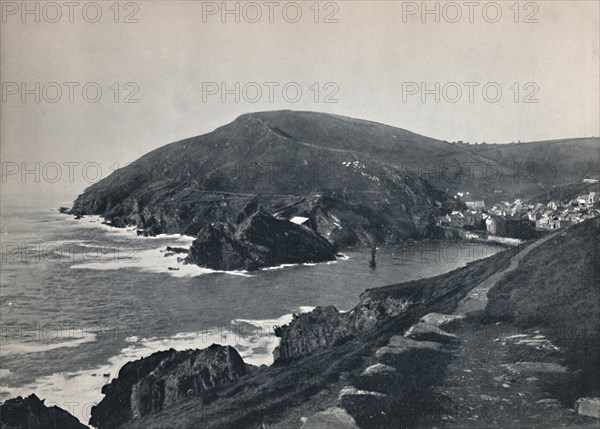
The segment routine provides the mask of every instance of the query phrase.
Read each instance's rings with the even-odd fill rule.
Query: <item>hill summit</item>
[[[376,123],[320,113],[278,111],[242,115],[231,123],[207,134],[167,145],[151,152],[87,189],[74,203],[72,213],[102,215],[114,226],[135,225],[149,235],[161,233],[180,233],[196,235],[206,223],[221,222],[235,224],[238,217],[248,206],[258,204],[268,213],[278,218],[289,219],[299,216],[309,219],[307,225],[336,245],[347,245],[395,242],[402,238],[425,236],[434,216],[431,209],[446,204],[447,196],[423,178],[406,173],[401,166],[403,157],[447,157],[453,154],[451,145],[403,130]]]

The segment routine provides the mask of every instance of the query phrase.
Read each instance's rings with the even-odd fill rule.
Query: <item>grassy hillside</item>
[[[450,209],[456,192],[470,192],[472,197],[493,201],[540,194],[585,176],[595,176],[598,170],[599,139],[590,139],[503,145],[461,145],[433,139],[402,129],[373,122],[317,112],[274,111],[246,114],[208,134],[169,144],[151,152],[87,189],[74,203],[73,213],[103,215],[116,226],[136,225],[152,235],[163,232],[197,234],[203,222],[234,222],[245,207],[258,202],[267,212],[287,217],[298,216],[309,217],[314,221],[312,227],[336,244],[347,245],[398,242],[401,238],[426,236],[440,206]]]
[[[583,183],[582,178],[600,178],[600,138],[576,138],[559,140],[504,144],[462,145],[471,151],[503,165],[512,167],[516,171],[513,189],[506,190],[512,196],[528,196],[537,201],[545,201],[553,198],[564,200],[574,198],[579,193],[589,191],[590,186]]]
[[[598,396],[600,390],[600,298],[600,218],[595,218],[567,229],[557,237],[542,245],[524,259],[516,270],[509,274],[490,291],[487,316],[493,319],[508,320],[523,328],[542,328],[555,344],[565,350],[568,364],[575,370],[581,370],[580,376],[572,388],[580,396],[593,395]]]

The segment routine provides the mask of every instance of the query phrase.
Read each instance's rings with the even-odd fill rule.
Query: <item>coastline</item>
[[[106,382],[102,374],[110,374],[114,376],[119,367],[133,360],[145,357],[154,351],[172,347],[179,348],[202,348],[207,346],[211,341],[216,343],[238,345],[240,353],[245,361],[252,365],[267,365],[273,362],[272,350],[280,343],[280,339],[274,336],[270,330],[266,335],[270,336],[268,346],[263,350],[258,351],[257,357],[253,358],[252,354],[261,346],[249,340],[250,345],[235,341],[236,335],[239,336],[239,329],[221,329],[218,333],[203,332],[182,332],[166,339],[146,338],[128,338],[131,344],[123,348],[119,354],[108,360],[106,364],[93,367],[83,375],[81,371],[60,373],[38,379],[33,383],[24,385],[19,388],[10,389],[9,396],[26,395],[34,391],[43,398],[47,398],[49,403],[67,403],[72,399],[72,395],[58,396],[54,393],[56,385],[67,386],[67,391],[82,392],[79,396],[88,403],[92,403],[96,398],[101,398],[101,388]],[[102,223],[102,218],[85,217],[76,221],[77,225],[101,230],[109,235],[116,234],[146,242],[145,238],[150,238],[149,243],[163,239],[172,240],[171,245],[184,243],[192,238],[173,234],[154,237],[137,236],[134,228],[116,228]],[[256,320],[254,324],[277,326],[292,319],[293,314],[298,314],[302,309],[297,312],[288,313],[280,317],[286,320]],[[167,260],[160,251],[162,245],[151,250],[156,256]],[[240,322],[250,322],[246,319],[233,319],[231,323]],[[102,264],[98,269],[106,270],[108,265]],[[352,257],[346,255],[340,260],[347,260]],[[332,261],[323,263],[325,266],[336,262]],[[296,266],[313,264],[293,264]],[[83,386],[85,390],[77,386]],[[442,240],[438,243],[447,242]],[[126,265],[131,268],[132,264]]]

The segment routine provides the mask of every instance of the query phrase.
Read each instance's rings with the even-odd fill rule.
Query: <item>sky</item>
[[[285,1],[227,2],[225,15],[222,2],[183,1],[81,2],[71,8],[63,2],[28,2],[24,12],[22,2],[2,1],[0,139],[3,194],[36,200],[55,194],[73,200],[83,189],[115,169],[166,143],[209,132],[246,112],[285,109],[319,111],[378,121],[442,140],[496,143],[600,135],[599,1],[477,2],[471,9],[462,2],[423,2],[382,1],[292,2]]]

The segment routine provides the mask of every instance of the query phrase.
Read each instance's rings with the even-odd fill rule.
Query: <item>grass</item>
[[[491,290],[485,316],[489,321],[498,320],[508,321],[523,329],[539,328],[558,346],[564,350],[568,365],[579,374],[568,387],[557,380],[557,390],[573,391],[569,400],[584,396],[600,394],[600,309],[600,278],[599,255],[600,219],[596,218],[574,226],[538,248],[524,259],[516,270],[510,273]]]

